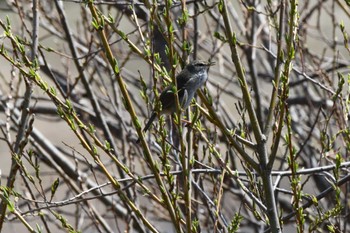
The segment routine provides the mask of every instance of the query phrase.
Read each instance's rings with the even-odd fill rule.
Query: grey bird
[[[215,64],[214,62],[210,62],[197,60],[194,60],[185,66],[183,70],[176,76],[177,87],[179,102],[181,109],[186,109],[190,104],[197,90],[207,81],[208,77],[208,73],[209,67]],[[162,106],[161,114],[170,114],[176,112],[176,106],[175,95],[172,91],[172,87],[168,85],[162,92],[159,98]],[[154,109],[151,115],[143,130],[145,133],[152,124],[155,119],[157,115],[156,111]]]

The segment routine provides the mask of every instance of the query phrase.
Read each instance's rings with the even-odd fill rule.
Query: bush
[[[0,19],[2,47],[0,53],[2,83],[0,109],[2,164],[3,175],[1,185],[0,228],[3,232],[26,229],[31,232],[293,232],[345,232],[349,227],[348,213],[350,132],[348,127],[349,105],[349,53],[347,29],[344,24],[349,18],[344,3],[337,1],[306,1],[299,4],[295,1],[225,1],[127,1],[23,1],[4,2]],[[160,115],[159,94],[167,85],[175,92],[176,76],[188,62],[199,59],[217,62],[209,71],[209,81],[198,92],[190,107],[169,116]],[[153,109],[159,115],[147,134],[142,130]],[[178,111],[181,103],[176,101]]]

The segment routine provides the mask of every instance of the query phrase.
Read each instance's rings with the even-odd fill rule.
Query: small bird
[[[194,60],[185,66],[183,70],[176,76],[177,88],[180,107],[185,110],[190,104],[197,90],[207,81],[208,77],[208,73],[209,67],[215,64],[214,62],[210,62],[197,60]],[[164,89],[160,95],[159,100],[162,106],[161,114],[170,114],[176,111],[176,106],[175,95],[172,91],[172,87],[169,86]],[[145,133],[152,124],[157,115],[156,111],[154,109],[151,115],[143,130]]]

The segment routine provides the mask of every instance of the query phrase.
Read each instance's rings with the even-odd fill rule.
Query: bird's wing
[[[169,86],[164,89],[159,98],[161,102],[162,106],[162,110],[169,109],[170,111],[175,104],[174,94],[172,90],[172,86]]]
[[[179,91],[185,88],[185,84],[186,84],[189,78],[188,79],[188,75],[186,75],[186,72],[182,71],[177,75],[176,79],[177,85],[178,92]]]
[[[179,95],[181,95],[182,90],[183,92],[183,98],[179,101],[181,101],[180,104],[183,109],[183,107],[187,107],[186,104],[187,106],[188,93],[186,89],[183,89],[179,91]]]

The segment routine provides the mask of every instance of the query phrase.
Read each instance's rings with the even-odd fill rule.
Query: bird
[[[208,75],[209,67],[214,65],[216,63],[209,61],[195,60],[188,63],[183,69],[176,77],[177,89],[178,94],[179,102],[181,109],[186,109],[190,104],[196,92],[208,79]],[[173,89],[171,85],[169,85],[162,91],[159,97],[159,100],[162,106],[162,111],[161,109],[160,114],[171,114],[176,112],[176,105],[175,94],[173,93]],[[152,112],[152,113],[143,130],[145,132],[149,129],[156,117],[157,113],[155,109]]]

